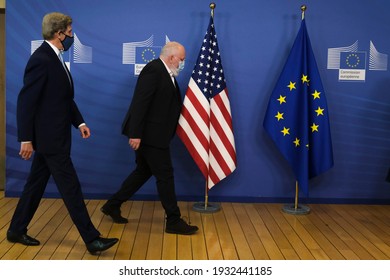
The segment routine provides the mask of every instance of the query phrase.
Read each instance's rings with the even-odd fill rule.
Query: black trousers
[[[153,175],[156,179],[157,190],[159,195],[160,200],[167,216],[167,224],[174,224],[180,219],[181,215],[177,202],[175,191],[173,168],[169,148],[163,149],[142,145],[136,152],[136,168],[123,182],[120,189],[106,202],[106,207],[113,209],[120,208],[121,204],[126,201],[136,193],[146,182]]]
[[[25,185],[11,221],[9,230],[20,234],[27,233],[27,228],[33,217],[38,207],[45,190],[48,181],[51,175],[52,175],[57,187],[68,210],[71,218],[78,230],[84,242],[89,243],[101,235],[92,223],[86,207],[81,189],[80,183],[69,154],[44,154],[35,152],[29,176]]]

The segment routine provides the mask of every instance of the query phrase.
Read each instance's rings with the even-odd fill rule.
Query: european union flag
[[[146,64],[151,61],[158,58],[160,54],[161,50],[161,47],[136,47],[136,64]]]
[[[299,185],[303,192],[308,196],[308,180],[324,172],[333,166],[333,154],[326,98],[306,27],[304,18],[285,65],[270,98],[263,125],[265,129],[289,163],[293,170]]]
[[[366,67],[366,53],[364,52],[341,52],[340,55],[340,69],[365,69]]]

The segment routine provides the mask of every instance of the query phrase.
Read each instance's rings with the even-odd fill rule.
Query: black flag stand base
[[[206,191],[205,200],[204,202],[200,202],[194,203],[194,204],[192,209],[197,212],[204,213],[214,213],[219,211],[220,209],[221,208],[219,203],[209,203],[208,200],[208,189],[206,184]]]
[[[204,202],[197,202],[196,204],[195,202],[192,209],[197,212],[204,213],[214,213],[219,211],[220,209],[220,204],[218,203],[207,203],[207,204]]]
[[[294,204],[287,204],[289,205],[284,205],[282,209],[285,212],[289,214],[298,215],[302,215],[310,213],[310,208],[307,206],[301,205],[297,205],[297,206]]]
[[[282,210],[286,213],[296,215],[302,215],[310,213],[310,209],[308,206],[300,205],[298,203],[298,182],[296,182],[296,189],[295,200],[295,204],[288,204],[283,206]]]

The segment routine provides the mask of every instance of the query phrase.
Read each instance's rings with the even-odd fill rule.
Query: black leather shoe
[[[101,209],[101,212],[106,215],[111,217],[114,223],[123,224],[128,223],[128,219],[121,216],[120,209],[113,210],[108,207],[103,206]]]
[[[194,234],[197,230],[198,232],[198,227],[196,226],[189,225],[182,219],[181,218],[178,222],[172,225],[168,225],[167,223],[165,231],[167,233],[177,234],[188,235]]]
[[[118,238],[106,238],[98,237],[98,238],[91,242],[86,244],[87,250],[92,254],[94,254],[98,252],[104,251],[110,248],[118,242]]]
[[[7,240],[10,242],[16,243],[20,243],[27,246],[36,246],[40,245],[40,242],[37,240],[31,237],[26,234],[17,234],[10,231],[8,231],[7,234]]]

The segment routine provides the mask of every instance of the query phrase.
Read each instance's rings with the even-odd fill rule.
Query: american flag
[[[216,33],[214,28],[213,17],[211,17],[207,31],[202,44],[196,64],[193,70],[185,96],[177,130],[177,134],[184,144],[204,176],[206,180],[207,187],[210,189],[216,184],[234,171],[236,167],[236,155],[230,106],[224,73],[222,67],[220,54],[218,46]]]

